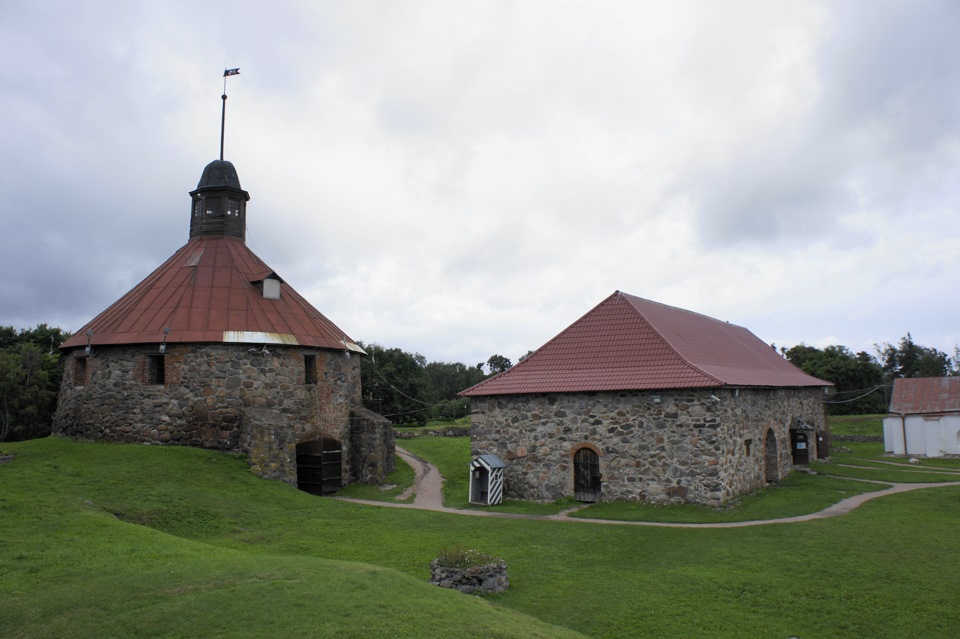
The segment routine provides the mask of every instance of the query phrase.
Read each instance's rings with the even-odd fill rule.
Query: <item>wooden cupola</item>
[[[190,195],[192,199],[191,207],[190,238],[201,236],[224,237],[236,237],[245,241],[246,224],[245,220],[246,204],[250,198],[248,193],[241,188],[236,169],[231,162],[223,160],[214,160],[205,167],[197,187]]]

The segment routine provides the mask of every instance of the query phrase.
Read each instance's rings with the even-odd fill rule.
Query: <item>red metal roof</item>
[[[889,413],[901,415],[960,413],[960,377],[943,377],[939,378],[899,378],[894,381]]]
[[[170,327],[166,343],[226,342],[283,343],[343,350],[357,350],[352,340],[280,278],[238,238],[198,236],[193,238],[162,265],[124,296],[82,328],[63,344],[64,349],[86,346],[88,330],[92,331],[90,345],[145,344],[160,344],[164,337],[164,327]],[[256,283],[271,276],[281,281],[279,299],[266,299]]]
[[[832,385],[804,373],[779,355],[775,350],[744,328],[696,313],[647,300],[617,291],[528,357],[510,369],[461,392],[466,396],[541,393],[700,388],[731,386],[797,387]]]

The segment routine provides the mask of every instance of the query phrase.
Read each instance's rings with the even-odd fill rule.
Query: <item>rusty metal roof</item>
[[[928,378],[899,378],[894,380],[890,406],[890,413],[897,415],[912,415],[960,413],[960,377],[952,377]]]
[[[192,239],[138,285],[73,335],[61,348],[67,349],[86,346],[88,331],[92,331],[90,345],[159,344],[163,341],[165,326],[170,328],[166,343],[238,342],[292,344],[342,350],[360,350],[350,338],[302,297],[246,246],[242,239],[233,237],[199,236]],[[272,276],[280,281],[280,299],[266,299],[258,282]]]
[[[832,384],[803,373],[745,328],[682,309],[669,306],[617,291],[517,365],[462,392],[466,396],[541,393],[702,388],[729,386],[790,387],[827,386]]]

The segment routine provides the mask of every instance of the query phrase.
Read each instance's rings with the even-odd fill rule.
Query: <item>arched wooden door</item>
[[[576,500],[582,502],[596,502],[600,500],[601,482],[599,455],[590,448],[584,447],[576,451],[574,457],[574,488]]]

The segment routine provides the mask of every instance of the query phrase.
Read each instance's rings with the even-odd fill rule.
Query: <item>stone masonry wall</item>
[[[351,453],[349,457],[350,475],[358,481],[366,483],[380,484],[385,480],[386,476],[395,470],[396,461],[395,454],[395,442],[392,423],[386,418],[363,407],[355,407],[350,413],[350,433]]]
[[[766,432],[771,428],[777,445],[776,474],[780,478],[791,470],[789,427],[795,417],[824,428],[819,389],[714,389],[683,391],[585,393],[474,397],[472,419],[472,455],[494,453],[505,461],[505,495],[512,497],[540,500],[554,500],[573,493],[573,456],[577,449],[587,446],[599,453],[603,500],[651,501],[655,503],[688,502],[714,505],[764,486],[766,469],[764,451]]]
[[[826,423],[822,401],[822,390],[817,387],[792,389],[752,389],[726,390],[718,394],[727,405],[729,417],[725,420],[729,427],[726,432],[728,454],[723,461],[729,468],[725,475],[729,478],[724,488],[724,501],[733,497],[755,491],[767,484],[766,477],[765,447],[767,431],[771,430],[776,438],[776,478],[781,479],[793,470],[790,434],[790,426],[800,419],[819,432],[826,432]],[[815,437],[810,438],[809,460],[813,462],[816,458]],[[748,454],[747,449],[748,439],[750,443]]]
[[[341,440],[346,460],[352,455],[379,455],[381,451],[351,451],[350,412],[360,405],[360,357],[342,352],[269,345],[265,348],[244,344],[207,344],[203,345],[168,345],[164,360],[164,385],[150,384],[150,357],[159,353],[132,346],[96,347],[84,366],[76,364],[83,351],[69,353],[54,423],[54,433],[91,440],[184,445],[247,453],[252,471],[264,477],[296,483],[296,444],[323,436]],[[304,355],[316,357],[317,383],[305,384]],[[344,464],[344,483],[356,480]],[[85,379],[76,379],[79,370]]]

